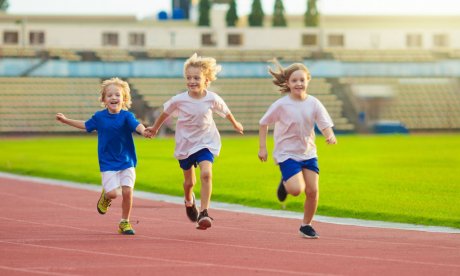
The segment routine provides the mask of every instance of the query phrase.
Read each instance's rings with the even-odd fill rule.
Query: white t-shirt
[[[214,156],[218,156],[220,152],[221,146],[220,136],[213,118],[213,112],[217,113],[219,116],[224,117],[231,113],[228,107],[221,97],[215,93],[210,91],[206,91],[206,95],[200,99],[195,99],[189,96],[187,91],[173,97],[164,104],[164,112],[171,115],[178,117],[176,125],[175,136],[176,145],[174,155],[179,160],[186,159],[192,154],[204,148],[208,148]]]
[[[325,108],[318,99],[310,95],[304,100],[293,100],[288,94],[273,103],[261,119],[259,125],[269,125],[274,124],[274,138],[275,144],[273,156],[276,163],[280,163],[290,158],[299,161],[306,160],[317,157],[315,141],[315,134],[314,127],[316,123],[321,130],[329,127],[333,127],[333,122]]]

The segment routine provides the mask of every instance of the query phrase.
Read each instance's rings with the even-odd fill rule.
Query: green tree
[[[210,14],[211,4],[212,4],[210,0],[200,0],[199,5],[199,16],[198,25],[201,26],[210,26]]]
[[[0,11],[6,11],[8,9],[9,5],[8,0],[0,0]]]
[[[284,11],[284,6],[282,0],[276,0],[275,3],[274,8],[272,25],[275,27],[283,27],[287,26],[287,23],[284,15],[285,9]]]
[[[237,12],[236,0],[231,0],[229,10],[227,11],[226,18],[227,26],[236,26],[236,22],[237,22],[239,18]]]
[[[253,0],[251,12],[248,19],[250,27],[251,26],[263,26],[264,14],[260,0]]]
[[[316,3],[316,0],[307,0],[307,10],[304,16],[304,22],[305,26],[319,26],[319,14]]]

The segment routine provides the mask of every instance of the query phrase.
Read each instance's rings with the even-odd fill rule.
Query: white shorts
[[[102,184],[104,189],[106,193],[118,188],[121,186],[127,186],[133,188],[134,188],[134,185],[136,177],[136,173],[134,167],[131,167],[124,170],[118,171],[106,171],[101,173],[102,177]]]

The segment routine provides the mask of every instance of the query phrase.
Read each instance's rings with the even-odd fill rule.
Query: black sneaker
[[[186,209],[186,213],[188,218],[189,218],[191,222],[197,222],[198,218],[198,212],[199,212],[197,207],[196,206],[196,202],[194,194],[193,195],[193,204],[194,205],[190,206],[185,205]]]
[[[306,226],[301,226],[299,230],[299,235],[300,233],[301,237],[306,238],[315,239],[319,238],[319,236],[313,228],[313,227],[309,225],[304,225]]]
[[[286,200],[287,196],[287,192],[283,183],[283,182],[282,178],[281,180],[278,187],[277,192],[277,196],[279,201],[282,202]]]
[[[196,228],[197,229],[202,230],[206,230],[206,229],[211,227],[213,218],[210,217],[207,212],[207,209],[206,209],[202,211],[201,211],[198,217]]]

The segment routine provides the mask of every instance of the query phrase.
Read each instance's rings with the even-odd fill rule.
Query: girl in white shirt
[[[274,72],[270,67],[269,72],[273,77],[273,83],[280,87],[280,91],[286,95],[274,102],[260,120],[259,137],[260,144],[258,156],[262,162],[266,161],[268,154],[266,146],[266,139],[269,125],[274,124],[274,138],[275,146],[273,154],[274,160],[279,166],[282,174],[282,178],[277,191],[278,199],[283,202],[288,194],[296,196],[305,191],[306,197],[303,222],[299,230],[301,236],[307,238],[318,238],[318,235],[311,225],[318,203],[319,193],[318,189],[319,171],[315,141],[315,134],[314,127],[316,123],[329,144],[337,143],[332,127],[333,123],[327,111],[318,99],[308,94],[307,90],[311,77],[309,70],[302,63],[296,63],[284,68],[275,59],[274,63],[278,70]]]
[[[218,156],[221,148],[220,136],[213,118],[213,112],[228,119],[238,133],[243,134],[243,127],[234,117],[222,98],[214,92],[207,90],[211,82],[216,79],[216,74],[221,71],[221,66],[216,64],[216,59],[209,57],[199,57],[196,53],[184,63],[184,75],[188,90],[173,97],[164,104],[164,109],[152,127],[145,129],[150,133],[150,137],[156,135],[161,126],[170,115],[178,117],[176,125],[175,136],[176,145],[174,155],[178,160],[183,171],[186,214],[191,221],[196,223],[196,229],[207,230],[212,224],[208,211],[212,190],[212,165],[214,156]],[[201,189],[200,212],[196,206],[193,190],[196,181],[195,168],[198,164],[200,168]]]

